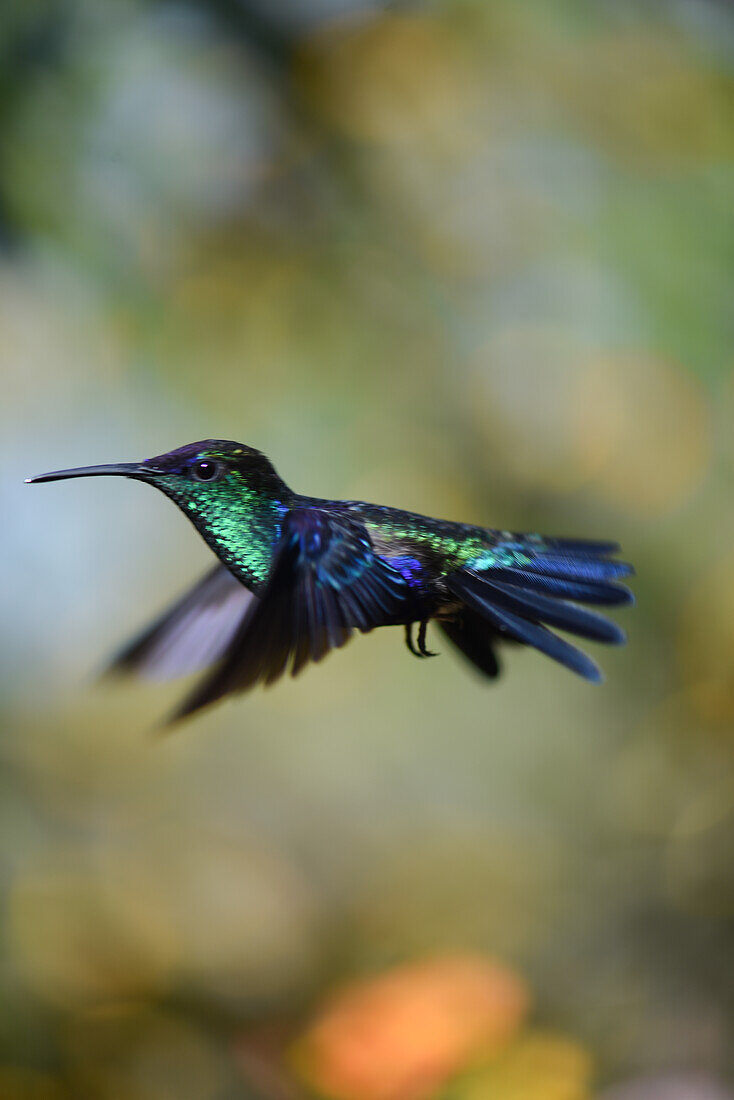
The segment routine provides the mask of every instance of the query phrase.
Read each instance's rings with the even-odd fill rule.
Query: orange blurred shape
[[[298,1076],[319,1093],[342,1100],[421,1100],[431,1095],[449,1076],[476,1058],[488,1056],[502,1048],[515,1034],[527,1011],[529,997],[526,986],[516,975],[493,961],[478,956],[464,955],[439,958],[398,968],[384,976],[350,985],[336,994],[294,1046],[291,1059]]]

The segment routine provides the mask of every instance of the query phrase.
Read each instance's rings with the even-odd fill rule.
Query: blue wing
[[[192,692],[172,718],[178,720],[231,692],[245,691],[259,682],[271,684],[289,669],[294,676],[310,661],[318,662],[332,649],[343,646],[356,628],[364,633],[376,627],[401,621],[409,587],[403,575],[374,553],[367,531],[361,524],[318,508],[293,509],[284,519],[269,578],[259,598],[252,603],[219,666]]]

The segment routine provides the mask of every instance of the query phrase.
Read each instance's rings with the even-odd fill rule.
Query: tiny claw
[[[420,623],[417,641],[420,654],[421,657],[432,657],[437,655],[436,653],[427,649],[426,644],[426,636],[428,620],[424,620]]]
[[[415,647],[412,638],[412,630],[413,624],[408,622],[405,626],[405,638],[406,646],[413,655],[420,658],[422,655]]]
[[[410,652],[415,656],[421,658],[436,656],[437,654],[427,649],[426,644],[426,633],[428,620],[420,621],[417,638],[417,649],[412,637],[412,631],[413,623],[406,624],[406,634],[405,641]]]

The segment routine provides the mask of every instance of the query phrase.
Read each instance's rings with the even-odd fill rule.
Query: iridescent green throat
[[[192,485],[188,480],[169,479],[157,486],[179,505],[223,563],[249,587],[255,590],[266,581],[272,560],[273,549],[280,535],[281,520],[289,506],[290,493],[283,484],[283,492],[277,495],[253,486],[237,471],[233,471],[220,481],[213,484]]]

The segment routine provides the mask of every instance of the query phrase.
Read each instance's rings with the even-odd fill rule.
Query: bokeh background
[[[0,715],[0,1096],[5,1100],[299,1100],[725,1100],[734,1068],[734,14],[715,0],[454,0],[392,5],[346,0],[4,0],[0,8],[0,314],[2,543]],[[265,450],[291,485],[308,493],[367,499],[493,526],[619,539],[639,570],[626,650],[600,653],[608,682],[593,689],[528,651],[508,653],[503,681],[489,689],[448,653],[429,663],[411,660],[397,631],[377,631],[295,680],[216,709],[162,741],[149,732],[184,685],[100,687],[94,676],[112,650],[207,568],[208,550],[169,503],[135,483],[100,480],[27,488],[22,478],[50,468],[145,457],[201,437],[236,438]]]

